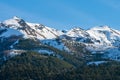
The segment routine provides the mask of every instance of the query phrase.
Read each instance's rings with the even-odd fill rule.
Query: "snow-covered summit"
[[[20,32],[24,35],[25,38],[30,38],[45,39],[51,39],[56,38],[64,33],[61,32],[63,31],[59,31],[55,29],[51,28],[48,27],[41,24],[35,23],[31,23],[27,22],[20,18],[16,16],[13,17],[13,18],[6,20],[1,23],[0,22],[0,27],[9,28],[15,29],[16,30]]]
[[[113,29],[107,26],[104,26],[100,27],[96,27],[92,28],[89,30],[86,31],[89,33],[90,37],[96,40],[101,44],[107,45],[105,44],[109,45],[113,45],[116,46],[114,45],[118,43],[115,43],[120,41],[120,31]]]
[[[13,18],[3,21],[2,24],[4,24],[6,26],[20,26],[20,24],[18,23],[21,19],[15,16]]]
[[[84,37],[88,36],[88,34],[84,29],[77,27],[78,28],[74,28],[70,30],[66,33],[67,36],[74,37]]]
[[[90,29],[94,30],[110,30],[110,27],[106,25],[104,26],[97,26]]]
[[[13,19],[19,20],[22,19],[17,16],[13,16]]]

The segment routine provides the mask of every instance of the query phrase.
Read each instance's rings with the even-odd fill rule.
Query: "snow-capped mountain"
[[[106,56],[113,59],[116,59],[116,56],[120,56],[120,31],[113,29],[107,26],[102,26],[94,27],[88,30],[85,30],[78,27],[76,28],[74,28],[68,31],[62,31],[58,30],[45,26],[41,24],[35,23],[31,23],[27,22],[24,20],[16,16],[12,18],[4,21],[0,23],[0,37],[9,37],[13,35],[19,36],[23,36],[23,38],[34,38],[39,40],[45,44],[49,44],[49,45],[61,50],[67,50],[69,52],[73,50],[70,50],[63,40],[68,40],[67,43],[69,46],[73,41],[75,44],[77,43],[75,42],[84,44],[86,49],[87,49],[93,53],[105,53],[105,56],[106,58]],[[68,42],[70,39],[70,43]],[[106,53],[110,53],[108,54],[106,54]],[[72,49],[74,48],[73,46]],[[77,49],[73,49],[75,50]],[[74,52],[76,51],[72,51]],[[82,53],[81,51],[80,53]]]
[[[23,35],[25,39],[26,38],[30,38],[45,39],[51,39],[56,38],[64,33],[62,33],[62,32],[52,28],[50,28],[41,24],[34,23],[30,23],[25,21],[22,19],[15,16],[11,19],[6,20],[1,23],[0,24],[1,29],[6,29],[6,32],[2,35],[0,36],[3,36],[8,37],[8,33],[10,35],[11,33],[11,35],[15,34],[16,36],[16,34],[21,35]]]
[[[86,32],[87,31],[78,27],[76,28],[74,28],[70,30],[66,33],[66,37],[67,36],[73,39],[74,40],[82,42],[89,42],[87,41],[90,37],[89,34]]]
[[[66,33],[66,35],[72,38],[75,38],[73,40],[79,41],[87,44],[88,45],[93,45],[94,47],[97,46],[95,47],[99,46],[103,46],[102,48],[104,49],[103,47],[113,47],[114,46],[115,47],[119,47],[120,45],[120,31],[113,29],[107,26],[97,26],[99,27],[94,27],[88,30],[84,30],[80,28],[76,28],[72,29]]]
[[[90,49],[98,51],[105,51],[106,49],[113,48],[117,48],[115,47],[119,48],[120,46],[120,31],[113,29],[107,26],[103,26],[99,27],[96,27],[92,28],[89,30],[87,30],[87,34],[88,32],[90,36],[94,43],[90,44],[86,44],[88,45],[92,45],[88,48]]]
[[[79,28],[74,28],[68,31],[66,35],[70,36],[71,37],[79,37],[84,38],[90,35],[84,30],[78,27]]]
[[[107,26],[103,26],[99,27],[95,27],[89,30],[86,31],[89,33],[90,37],[98,41],[97,42],[97,43],[108,46],[119,46],[120,40],[120,31],[113,29]]]
[[[74,39],[72,40],[79,41],[84,44],[85,44],[87,49],[91,51],[93,53],[102,53],[104,54],[105,52],[105,56],[106,56],[113,59],[118,59],[120,56],[120,31],[113,29],[108,26],[96,26],[98,27],[94,27],[88,30],[83,30],[79,28],[75,28],[69,31],[68,31],[66,35],[73,38],[74,36]]]

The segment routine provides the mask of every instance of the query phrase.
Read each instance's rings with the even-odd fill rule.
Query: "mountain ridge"
[[[45,44],[49,44],[49,45],[59,49],[62,50],[73,51],[69,48],[68,50],[68,46],[63,42],[61,41],[66,40],[70,40],[70,42],[79,44],[80,43],[84,44],[86,49],[93,53],[97,53],[100,52],[105,53],[110,53],[110,54],[107,55],[111,57],[113,56],[116,57],[116,55],[120,55],[120,49],[119,51],[120,45],[120,31],[113,29],[108,26],[99,26],[91,28],[92,29],[85,30],[79,27],[74,28],[65,32],[63,32],[60,30],[59,30],[45,26],[41,24],[35,23],[31,23],[27,22],[20,18],[15,16],[11,19],[6,20],[0,23],[0,30],[1,34],[0,37],[10,37],[10,36],[15,35],[19,36],[22,35],[23,37],[24,38],[37,39],[41,41]],[[111,53],[111,51],[112,49],[113,53]],[[112,54],[112,56],[110,56],[110,55]],[[7,35],[9,34],[9,36]],[[113,51],[114,49],[115,51]],[[69,44],[70,46],[70,43]]]

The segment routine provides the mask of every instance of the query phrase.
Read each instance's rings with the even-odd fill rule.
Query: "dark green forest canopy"
[[[98,65],[100,66],[92,65],[82,65],[78,67],[76,67],[71,63],[69,63],[69,61],[62,60],[52,56],[47,56],[41,55],[35,52],[28,52],[26,53],[22,53],[21,55],[17,56],[16,56],[5,62],[0,68],[0,76],[1,80],[34,80],[120,80],[120,63],[118,62],[110,62],[103,64]]]

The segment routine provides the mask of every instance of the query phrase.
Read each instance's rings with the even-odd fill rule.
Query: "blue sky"
[[[47,26],[52,27],[58,29],[70,29],[74,27],[80,27],[84,29],[88,29],[95,26],[107,25],[113,28],[120,30],[120,0],[0,0],[0,21],[2,21],[10,18],[14,16],[18,16],[22,18],[27,21],[32,22],[41,23]]]

